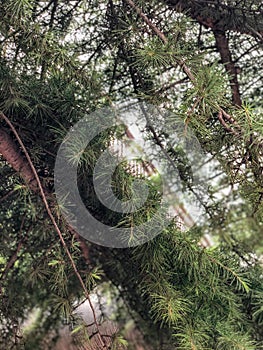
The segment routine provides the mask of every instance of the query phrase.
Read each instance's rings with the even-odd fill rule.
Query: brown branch
[[[149,19],[142,11],[139,7],[138,8],[132,0],[125,0],[126,3],[130,5],[143,20],[152,30],[163,42],[165,44],[167,44],[168,43],[168,39],[166,37]],[[180,65],[184,72],[189,78],[193,83],[195,80],[195,78],[188,66],[186,64],[182,59],[177,59],[177,63]]]
[[[4,196],[0,198],[0,203],[1,203],[11,196],[13,195],[11,194],[13,194],[17,191],[14,189],[9,191],[4,195]],[[0,152],[1,154],[1,150]]]
[[[0,152],[5,160],[14,170],[18,172],[25,181],[29,188],[34,192],[39,192],[39,187],[34,174],[26,158],[25,159],[20,150],[14,141],[6,131],[2,128],[0,128]],[[70,231],[74,234],[77,240],[79,241],[83,256],[87,264],[90,263],[88,250],[89,250],[85,241],[81,236],[74,231],[72,227],[68,227]],[[11,190],[5,195],[0,199],[0,203],[3,201],[15,192],[15,190]],[[48,189],[43,187],[43,190],[46,196],[50,194]]]
[[[158,90],[156,92],[157,95],[166,92],[166,91],[171,89],[177,85],[184,84],[182,83],[187,83],[188,81],[188,77],[185,77],[172,83],[168,85],[162,87]]]
[[[0,277],[0,281],[3,281],[7,275],[10,269],[12,269],[14,265],[18,258],[18,255],[23,246],[25,241],[26,241],[27,237],[23,237],[18,243],[17,247],[15,251],[9,259]],[[18,236],[20,236],[22,231],[23,230],[26,216],[24,215],[22,219],[20,227]],[[0,284],[0,294],[2,294],[2,287]]]
[[[220,122],[227,131],[235,135],[236,136],[240,135],[242,131],[240,126],[233,117],[228,114],[222,109],[220,109],[220,110],[218,113],[218,118]],[[232,127],[230,126],[234,126],[234,127],[239,130],[237,131]],[[226,119],[228,121],[226,122],[225,119]],[[227,123],[228,122],[230,125],[227,124]]]
[[[73,234],[79,243],[80,244],[80,248],[82,253],[82,255],[87,265],[88,263],[88,266],[91,262],[90,263],[89,249],[87,245],[86,240],[75,231],[72,227],[68,227],[69,229]]]
[[[154,25],[142,11],[139,7],[138,8],[132,0],[125,0],[125,2],[131,6],[143,20],[153,31],[163,42],[163,43],[167,44],[168,42],[168,41],[165,35]]]
[[[0,153],[8,164],[23,178],[30,189],[34,192],[39,192],[39,187],[34,174],[28,162],[24,157],[16,144],[4,128],[0,128]],[[87,264],[90,263],[87,244],[86,245],[85,240],[70,227],[69,229],[75,236],[78,241],[79,241],[83,256]],[[0,199],[0,203],[17,191],[13,189],[1,198]],[[49,190],[43,187],[43,190],[46,196],[49,195]]]
[[[231,87],[233,94],[233,101],[235,105],[241,106],[242,102],[241,102],[238,83],[236,69],[232,60],[231,53],[230,53],[227,39],[224,33],[220,33],[216,32],[215,35],[217,41],[217,45],[220,46],[222,60],[224,64],[225,63],[227,71],[234,74],[230,79],[232,83]],[[234,134],[237,135],[241,132],[241,128],[235,120],[235,119],[228,114],[220,107],[218,114],[218,118],[225,129]],[[169,43],[166,37],[149,19],[142,11],[140,8],[135,5],[134,1],[130,0],[125,0],[126,3],[130,5],[143,20],[154,32],[163,42],[165,44]],[[193,84],[195,83],[195,78],[193,74],[189,68],[183,60],[179,60],[179,64]],[[239,129],[239,133],[234,130],[226,123],[225,118],[231,124]],[[192,108],[192,109],[188,114],[192,112],[196,106],[196,102]]]
[[[53,27],[54,21],[55,20],[55,16],[58,5],[58,0],[54,0],[53,3],[53,7],[51,11],[50,21],[49,23],[50,31]]]
[[[22,247],[23,247],[24,239],[21,239],[19,242],[15,251],[8,261],[0,277],[0,280],[4,280],[4,279],[7,275],[9,270],[13,267],[18,257],[18,255]],[[1,292],[1,286],[0,288],[0,294]]]
[[[0,128],[0,153],[12,168],[21,175],[21,176],[32,190],[36,193],[39,189],[34,174],[28,163],[25,159],[21,153],[19,149],[7,132],[2,128]],[[0,117],[2,117],[2,114],[0,114]]]
[[[245,51],[238,57],[233,61],[234,64],[238,63],[242,58],[250,53],[258,47],[258,43],[257,43],[253,45]]]
[[[241,131],[241,127],[234,118],[234,117],[225,112],[222,108],[221,110],[223,115],[225,119],[226,119],[237,128]]]
[[[226,36],[225,32],[214,31],[214,36],[216,41],[216,45],[222,61],[229,76],[230,85],[232,93],[232,100],[235,105],[240,106],[242,105],[242,103],[240,95],[238,79],[237,74],[237,70],[234,63],[232,59],[232,56],[229,47],[229,42]]]
[[[262,10],[260,4],[257,9],[249,9],[246,5],[246,0],[243,0],[241,4],[238,6],[233,3],[233,5],[227,4],[223,1],[191,0],[193,1],[179,0],[163,0],[166,4],[180,13],[184,13],[202,25],[213,30],[226,31],[235,31],[243,34],[247,34],[253,36],[262,42],[263,38],[263,31]]]
[[[238,124],[233,117],[226,113],[223,109],[219,107],[218,110],[218,118],[220,122],[223,126],[228,132],[237,136],[242,136],[242,128]],[[132,0],[125,0],[126,3],[130,5],[143,20],[154,32],[163,42],[165,45],[168,41],[165,35],[161,32],[135,4]],[[259,173],[261,172],[261,167],[259,171],[253,164],[258,164],[258,157],[250,150],[252,169],[255,176],[256,181],[260,181]],[[195,78],[191,71],[184,61],[180,61],[181,68],[182,68],[192,83],[195,84]],[[135,93],[137,90],[137,83],[134,74],[133,70],[134,68],[129,64],[130,73],[135,90]],[[158,142],[158,138],[156,139],[155,135],[153,135],[154,139]],[[140,78],[140,74],[136,74],[139,76]],[[193,107],[195,109],[195,103]],[[253,139],[252,135],[251,136]],[[239,101],[238,102],[239,105]],[[262,174],[261,175],[262,178]]]
[[[223,109],[219,107],[218,110],[218,118],[220,122],[223,126],[228,132],[237,136],[243,136],[241,125],[240,127],[233,117],[226,113]],[[250,157],[252,167],[252,171],[255,177],[255,181],[262,185],[262,167],[258,167],[259,162],[256,150],[257,145],[253,145],[253,136],[251,133],[250,142],[247,146]],[[131,6],[142,19],[154,32],[163,42],[165,44],[169,41],[164,34],[163,34],[135,4],[133,0],[125,0],[125,2]],[[239,106],[241,105],[240,94],[239,95],[238,84],[236,77],[235,79],[236,72],[235,70],[234,78],[232,78],[234,83],[232,88],[235,93],[233,96],[234,102]],[[184,61],[177,61],[188,77],[193,84],[195,84],[195,78],[191,71]],[[228,43],[224,42],[227,50],[224,54],[224,58],[225,62],[231,63],[231,66],[228,66],[229,71],[235,69],[234,64],[232,61],[231,54],[229,57],[229,52]],[[129,64],[129,68],[133,84],[135,88],[135,93],[137,90],[137,83],[133,73],[133,67]],[[187,4],[190,3],[184,0],[181,2]],[[213,27],[214,31],[218,28]],[[192,1],[191,3],[198,2],[196,1]],[[174,1],[178,3],[182,1]],[[204,1],[199,0],[204,4]],[[224,37],[223,40],[227,40]]]
[[[94,307],[91,301],[89,293],[85,284],[79,272],[71,254],[67,246],[62,233],[51,210],[49,205],[47,199],[44,189],[40,181],[39,177],[30,157],[24,144],[10,120],[2,113],[0,111],[0,116],[7,124],[10,128],[14,134],[28,162],[27,166],[24,165],[25,161],[21,154],[21,153],[14,154],[13,152],[14,148],[10,146],[12,138],[6,139],[4,136],[2,146],[4,141],[9,148],[10,152],[5,152],[5,153],[12,163],[9,164],[16,167],[15,170],[20,171],[20,175],[21,174],[28,176],[29,168],[31,169],[30,176],[27,180],[30,180],[29,184],[35,181],[39,189],[42,200],[46,209],[48,215],[58,235],[62,245],[68,257],[74,272],[77,278],[78,279],[91,308],[94,320],[95,325],[98,330],[98,336],[103,350],[108,348],[99,330],[99,325],[96,316]],[[11,153],[13,157],[9,157]],[[34,178],[31,177],[33,173]],[[35,189],[35,182],[34,187]]]
[[[218,118],[220,122],[225,129],[226,130],[230,133],[236,135],[237,137],[238,133],[236,131],[227,124],[223,117],[223,112],[221,109],[218,114]]]

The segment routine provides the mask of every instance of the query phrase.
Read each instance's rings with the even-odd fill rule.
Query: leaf
[[[61,261],[57,260],[53,259],[55,260],[50,261],[48,264],[49,266],[53,266],[61,263]]]

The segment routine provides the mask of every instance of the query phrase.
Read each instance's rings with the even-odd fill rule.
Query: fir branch
[[[163,42],[164,44],[168,44],[168,40],[166,36],[154,25],[142,11],[139,7],[138,8],[132,0],[125,0],[125,2],[131,6],[143,20],[153,31]],[[178,63],[181,67],[192,83],[195,85],[196,80],[194,75],[190,69],[187,65],[182,59],[177,59]],[[223,113],[227,114],[222,109],[221,109]]]
[[[247,294],[248,292],[249,294],[250,289],[246,282],[243,280],[242,279],[234,270],[220,262],[219,260],[213,257],[209,254],[206,255],[209,260],[219,266],[225,271],[231,274],[238,283],[243,287]]]
[[[10,128],[14,134],[19,144],[25,155],[32,173],[39,189],[42,200],[46,209],[48,215],[58,235],[64,249],[68,257],[74,272],[76,276],[79,281],[81,286],[88,301],[93,314],[94,322],[98,331],[99,340],[103,349],[108,349],[108,348],[101,334],[99,329],[99,325],[97,320],[94,307],[91,301],[89,293],[83,280],[79,272],[71,254],[67,246],[62,233],[51,210],[47,200],[46,194],[42,185],[40,179],[34,166],[27,150],[24,144],[13,125],[9,119],[1,111],[0,116],[7,124]],[[19,163],[20,165],[21,159]]]
[[[168,40],[164,34],[158,29],[142,11],[139,7],[138,8],[132,0],[125,0],[125,2],[131,6],[143,20],[153,31],[163,42],[164,44],[168,44]],[[191,71],[184,61],[181,59],[177,59],[178,64],[179,64],[185,73],[189,78],[193,83],[195,80],[195,78]]]
[[[250,9],[246,4],[246,0],[240,1],[240,6],[233,2],[233,6],[229,0],[228,4],[224,1],[217,1],[195,0],[191,1],[179,0],[165,0],[165,3],[180,13],[184,13],[202,25],[213,30],[234,31],[244,34],[248,34],[253,36],[262,42],[263,38],[262,10],[259,4],[258,9]],[[249,24],[253,22],[253,27]]]

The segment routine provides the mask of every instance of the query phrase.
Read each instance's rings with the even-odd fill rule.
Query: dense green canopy
[[[112,299],[117,308],[110,316],[118,320],[119,330],[110,338],[101,331],[100,320],[94,317],[93,328],[100,349],[133,347],[131,342],[125,343],[124,325],[131,318],[143,336],[145,344],[153,349],[210,350],[263,349],[263,282],[262,278],[263,230],[263,168],[262,65],[263,21],[261,1],[195,0],[144,1],[120,0],[97,1],[77,0],[71,1],[5,0],[0,3],[0,206],[0,282],[1,302],[0,349],[37,349],[54,348],[53,332],[61,327],[61,321],[71,326],[76,342],[88,342],[84,330],[89,328],[74,313],[77,304],[89,299],[95,289]],[[152,118],[140,132],[147,139],[152,141],[159,151],[178,172],[183,185],[182,192],[194,197],[202,209],[202,220],[183,229],[178,227],[177,218],[173,219],[158,236],[140,246],[121,249],[104,247],[84,239],[64,218],[60,204],[56,200],[54,185],[54,168],[57,151],[70,127],[87,115],[104,107],[114,108],[120,105],[132,105],[139,102],[153,105],[161,111],[160,118]],[[108,225],[131,229],[148,220],[158,211],[163,196],[158,175],[150,176],[132,171],[128,161],[117,167],[112,180],[112,187],[116,196],[124,202],[132,197],[134,180],[139,177],[148,184],[149,194],[144,206],[133,213],[120,213],[107,209],[98,199],[94,190],[92,175],[98,159],[113,141],[126,139],[129,131],[122,127],[113,127],[100,133],[82,153],[78,174],[79,190],[86,207],[100,221]],[[188,154],[177,146],[173,134],[179,123],[185,126],[181,138],[194,137],[202,149],[203,159],[214,167],[214,176],[200,199],[200,188],[194,186]],[[38,309],[39,315],[33,327],[21,328],[30,311]]]

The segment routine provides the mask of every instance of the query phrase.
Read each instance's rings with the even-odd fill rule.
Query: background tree
[[[77,304],[90,299],[89,294],[99,285],[114,295],[118,308],[115,316],[121,324],[131,317],[144,336],[145,340],[154,349],[263,349],[262,265],[259,258],[262,251],[263,178],[262,143],[263,125],[261,96],[262,66],[261,53],[263,29],[261,2],[256,0],[242,1],[154,1],[110,0],[106,2],[77,0],[64,2],[59,0],[48,1],[7,0],[0,3],[1,22],[0,31],[0,100],[1,118],[0,133],[1,173],[0,246],[1,280],[1,348],[43,349],[49,341],[47,332],[59,328],[62,320],[73,327],[77,341],[85,339],[85,329],[73,313]],[[184,120],[186,130],[193,130],[208,159],[216,159],[220,175],[207,194],[203,223],[186,230],[179,230],[174,220],[165,231],[153,240],[135,248],[115,249],[98,246],[84,240],[64,220],[54,197],[53,175],[56,153],[69,127],[93,110],[131,100],[149,102],[170,112],[163,120],[151,120],[144,133],[151,138],[175,167],[181,166],[180,174],[188,192],[195,194],[184,158],[173,145],[173,130],[178,120]],[[154,213],[161,200],[158,186],[147,178],[151,191],[144,208],[133,215],[121,215],[107,211],[94,195],[91,177],[97,159],[113,138],[120,138],[123,134],[118,128],[101,134],[83,153],[79,176],[79,183],[86,206],[103,222],[129,226],[132,221],[141,222]],[[124,165],[116,170],[112,185],[120,199],[130,198],[134,175]],[[98,338],[98,348],[109,349],[109,340],[119,347],[125,344],[119,332],[110,339],[102,334],[96,316],[92,327]],[[36,328],[21,333],[20,326],[34,307],[40,310]],[[213,238],[214,246],[205,248],[199,242],[206,233]],[[230,195],[220,196],[224,188]]]

